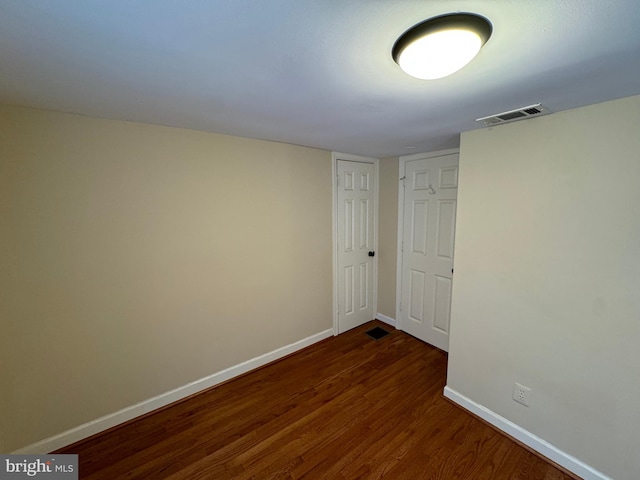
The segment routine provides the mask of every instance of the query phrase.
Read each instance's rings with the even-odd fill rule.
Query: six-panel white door
[[[375,171],[374,164],[337,160],[338,185],[337,206],[338,289],[338,334],[372,320],[374,316],[373,293],[373,274],[374,258],[370,253],[375,254],[374,249],[374,179]]]
[[[458,174],[458,153],[412,160],[405,162],[404,183],[403,229],[401,282],[400,329],[443,350],[448,351],[449,337],[449,323],[451,299]]]

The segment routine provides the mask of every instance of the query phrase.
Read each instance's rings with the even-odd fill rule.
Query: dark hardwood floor
[[[446,372],[446,354],[380,322],[373,322],[322,342],[284,359],[159,411],[63,449],[56,453],[78,453],[80,461],[80,478],[85,479],[317,479],[449,479],[494,480],[511,479],[569,480],[569,476],[443,398]],[[376,325],[392,331],[389,335],[376,342],[363,333]]]

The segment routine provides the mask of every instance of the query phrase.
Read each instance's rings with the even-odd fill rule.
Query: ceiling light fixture
[[[492,34],[492,24],[485,18],[476,14],[462,13],[457,13],[434,17],[416,25],[402,34],[393,47],[392,54],[395,61],[407,74],[420,79],[436,79],[445,77],[459,70],[472,60]]]

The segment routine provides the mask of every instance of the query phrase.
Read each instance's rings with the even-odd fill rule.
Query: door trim
[[[338,195],[337,182],[337,161],[340,160],[373,164],[375,173],[374,190],[374,250],[376,253],[373,263],[373,290],[372,294],[373,310],[374,317],[376,315],[377,309],[378,271],[378,257],[377,253],[378,237],[378,218],[379,184],[379,159],[375,158],[336,152],[332,152],[332,258],[333,282],[332,291],[333,295],[332,309],[333,335],[337,336],[339,332],[338,319],[338,253],[337,238],[338,204],[337,199]]]
[[[397,236],[397,256],[396,287],[396,328],[403,331],[401,311],[402,291],[402,282],[403,256],[402,248],[404,240],[404,184],[403,179],[405,175],[406,167],[407,162],[415,160],[432,158],[454,154],[459,154],[459,148],[423,153],[413,154],[399,157],[398,194],[398,213]]]

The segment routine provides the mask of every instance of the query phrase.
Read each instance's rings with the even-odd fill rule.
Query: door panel
[[[359,274],[360,284],[359,290],[360,294],[360,303],[359,305],[360,309],[365,309],[369,304],[369,290],[368,277],[369,279],[368,263],[360,264],[360,270]]]
[[[453,253],[455,226],[456,200],[438,200],[438,207],[437,241],[437,256],[442,259],[446,260],[453,261]]]
[[[424,307],[425,303],[424,299],[425,287],[425,273],[421,271],[412,270],[410,280],[410,302],[409,319],[417,322],[422,323],[424,319]]]
[[[446,351],[448,347],[449,321],[451,297],[458,173],[458,153],[406,161],[405,166],[403,229],[400,322],[400,328],[417,337]]]
[[[354,248],[354,225],[353,221],[354,217],[353,200],[351,199],[345,199],[343,202],[342,210],[344,218],[344,225],[343,229],[344,235],[343,247],[345,252],[352,252]]]
[[[337,160],[338,186],[338,218],[337,222],[338,228],[338,268],[340,273],[338,277],[338,329],[340,333],[372,320],[374,316],[373,293],[373,266],[374,258],[368,255],[370,251],[374,251],[374,164]]]
[[[353,294],[354,290],[353,279],[353,272],[354,268],[352,265],[344,266],[344,276],[343,291],[344,295],[343,300],[344,314],[349,315],[354,312],[353,305]]]
[[[412,252],[418,254],[427,255],[427,234],[428,212],[428,201],[422,200],[414,201],[413,200],[412,231]]]
[[[370,226],[369,205],[370,203],[368,199],[361,199],[360,202],[360,248],[369,250],[371,244],[369,243],[371,239],[369,233]]]
[[[451,299],[452,279],[436,275],[435,278],[435,291],[434,300],[435,304],[434,309],[434,328],[448,335],[449,327],[449,320]]]

